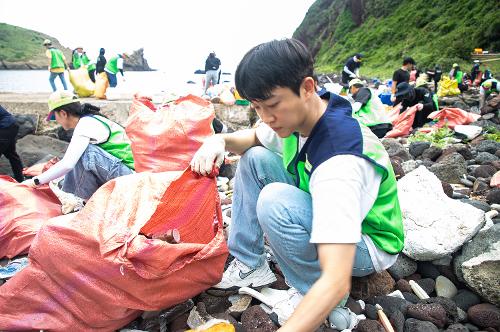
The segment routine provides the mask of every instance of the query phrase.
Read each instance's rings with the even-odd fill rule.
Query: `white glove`
[[[352,75],[351,73],[350,78],[357,78],[357,76],[356,75]]]
[[[395,95],[391,95],[390,101],[393,103],[396,101],[396,96]]]
[[[34,182],[34,180],[32,179],[27,179],[22,182],[22,184],[27,186],[31,188],[36,188],[37,186]]]
[[[224,161],[225,153],[225,141],[221,135],[215,135],[206,139],[203,144],[195,154],[191,162],[190,161],[191,170],[196,173],[206,176],[210,175],[215,165],[216,167],[220,167]]]
[[[417,111],[421,111],[423,108],[423,104],[422,103],[418,103],[416,106]]]

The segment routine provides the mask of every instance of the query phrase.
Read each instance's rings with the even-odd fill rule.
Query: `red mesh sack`
[[[417,111],[416,105],[411,107],[410,107],[399,115],[392,123],[393,129],[387,133],[384,137],[387,138],[393,138],[408,135],[412,129],[413,121],[414,123],[415,114]]]
[[[481,115],[468,112],[458,108],[445,108],[438,111],[435,111],[429,114],[428,118],[439,121],[432,127],[440,128],[446,125],[452,130],[457,125],[466,125],[476,121],[481,117]]]
[[[156,172],[171,171],[181,171],[188,167],[193,155],[201,145],[206,137],[213,135],[211,124],[215,115],[212,103],[194,95],[188,95],[177,100],[173,103],[155,110],[151,102],[143,97],[135,96],[131,106],[126,126],[126,132],[131,142],[131,146],[134,157],[135,170],[139,172],[148,171]]]
[[[43,223],[49,219],[56,216],[61,215],[61,203],[47,185],[34,189],[17,182],[9,176],[0,175],[0,258],[6,257],[11,258],[18,255],[27,253],[34,238]]]
[[[41,228],[31,247],[29,255],[29,265],[0,288],[0,330],[101,331],[112,331],[122,327],[137,317],[145,310],[158,310],[172,306],[196,295],[215,284],[221,279],[227,252],[222,226],[222,219],[215,179],[197,176],[189,170],[185,172],[139,173],[117,178],[103,185],[90,199],[84,209],[76,214],[57,217],[50,220]],[[152,235],[173,228],[179,230],[181,243],[173,244],[157,239],[148,238],[143,234]]]

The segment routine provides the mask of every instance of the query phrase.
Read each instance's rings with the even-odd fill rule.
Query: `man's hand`
[[[195,154],[191,162],[190,161],[191,170],[196,173],[206,176],[210,174],[214,166],[214,165],[219,168],[224,160],[225,152],[225,143],[224,138],[220,135],[214,135],[214,136],[207,138],[203,144]]]
[[[320,277],[312,286],[288,321],[279,331],[281,332],[314,331],[322,324],[333,309],[349,291],[354,260],[356,249],[356,244],[318,244],[318,255],[322,272]]]
[[[392,93],[390,100],[393,104],[396,100],[396,96],[393,94]]]
[[[34,181],[33,179],[27,179],[22,182],[22,184],[27,186],[31,188],[36,188],[37,186]]]
[[[422,103],[418,103],[416,106],[417,111],[421,111],[423,108],[424,107]]]

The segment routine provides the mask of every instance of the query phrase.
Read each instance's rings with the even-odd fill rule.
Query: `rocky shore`
[[[378,320],[376,304],[381,306],[397,332],[433,332],[500,331],[500,142],[487,135],[487,128],[500,129],[499,112],[497,108],[483,113],[478,121],[471,123],[484,129],[480,135],[471,140],[457,135],[452,143],[441,145],[426,141],[415,141],[410,138],[384,139],[383,143],[390,156],[398,181],[398,193],[404,220],[405,246],[397,261],[389,270],[366,277],[352,279],[352,287],[347,306],[358,315],[364,315],[366,319],[360,321],[355,331],[365,332],[386,331]],[[218,296],[205,292],[175,307],[155,312],[147,312],[126,326],[121,331],[182,331],[195,328],[215,318],[230,321],[237,331],[276,331],[278,327],[255,299],[247,295]],[[47,111],[45,102],[47,95],[30,95],[0,94],[0,103],[16,115],[30,133],[19,140],[18,149],[27,166],[53,155],[62,156],[66,148],[65,133],[58,128],[41,124]],[[216,115],[233,130],[249,127],[256,119],[248,107],[216,105]],[[125,124],[131,99],[125,96],[118,101],[90,101],[102,107],[104,113],[117,122]],[[440,104],[480,114],[477,91],[471,91],[461,96],[441,98]],[[221,175],[230,181],[219,185],[225,216],[230,224],[230,199],[236,162],[224,168]],[[279,290],[289,289],[270,251],[267,258],[278,280],[270,287]],[[0,174],[11,169],[0,158]],[[317,331],[337,331],[324,326]]]

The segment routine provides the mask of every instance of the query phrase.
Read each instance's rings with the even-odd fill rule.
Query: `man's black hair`
[[[411,57],[405,57],[403,61],[403,65],[411,64],[414,65],[416,64],[415,60]]]
[[[289,88],[297,95],[300,95],[300,85],[305,77],[314,77],[313,64],[313,59],[311,54],[303,43],[295,39],[284,39],[282,40],[275,40],[256,46],[246,53],[237,68],[235,75],[235,82],[236,88],[240,95],[248,100],[265,100],[269,98],[273,89],[278,87]]]

